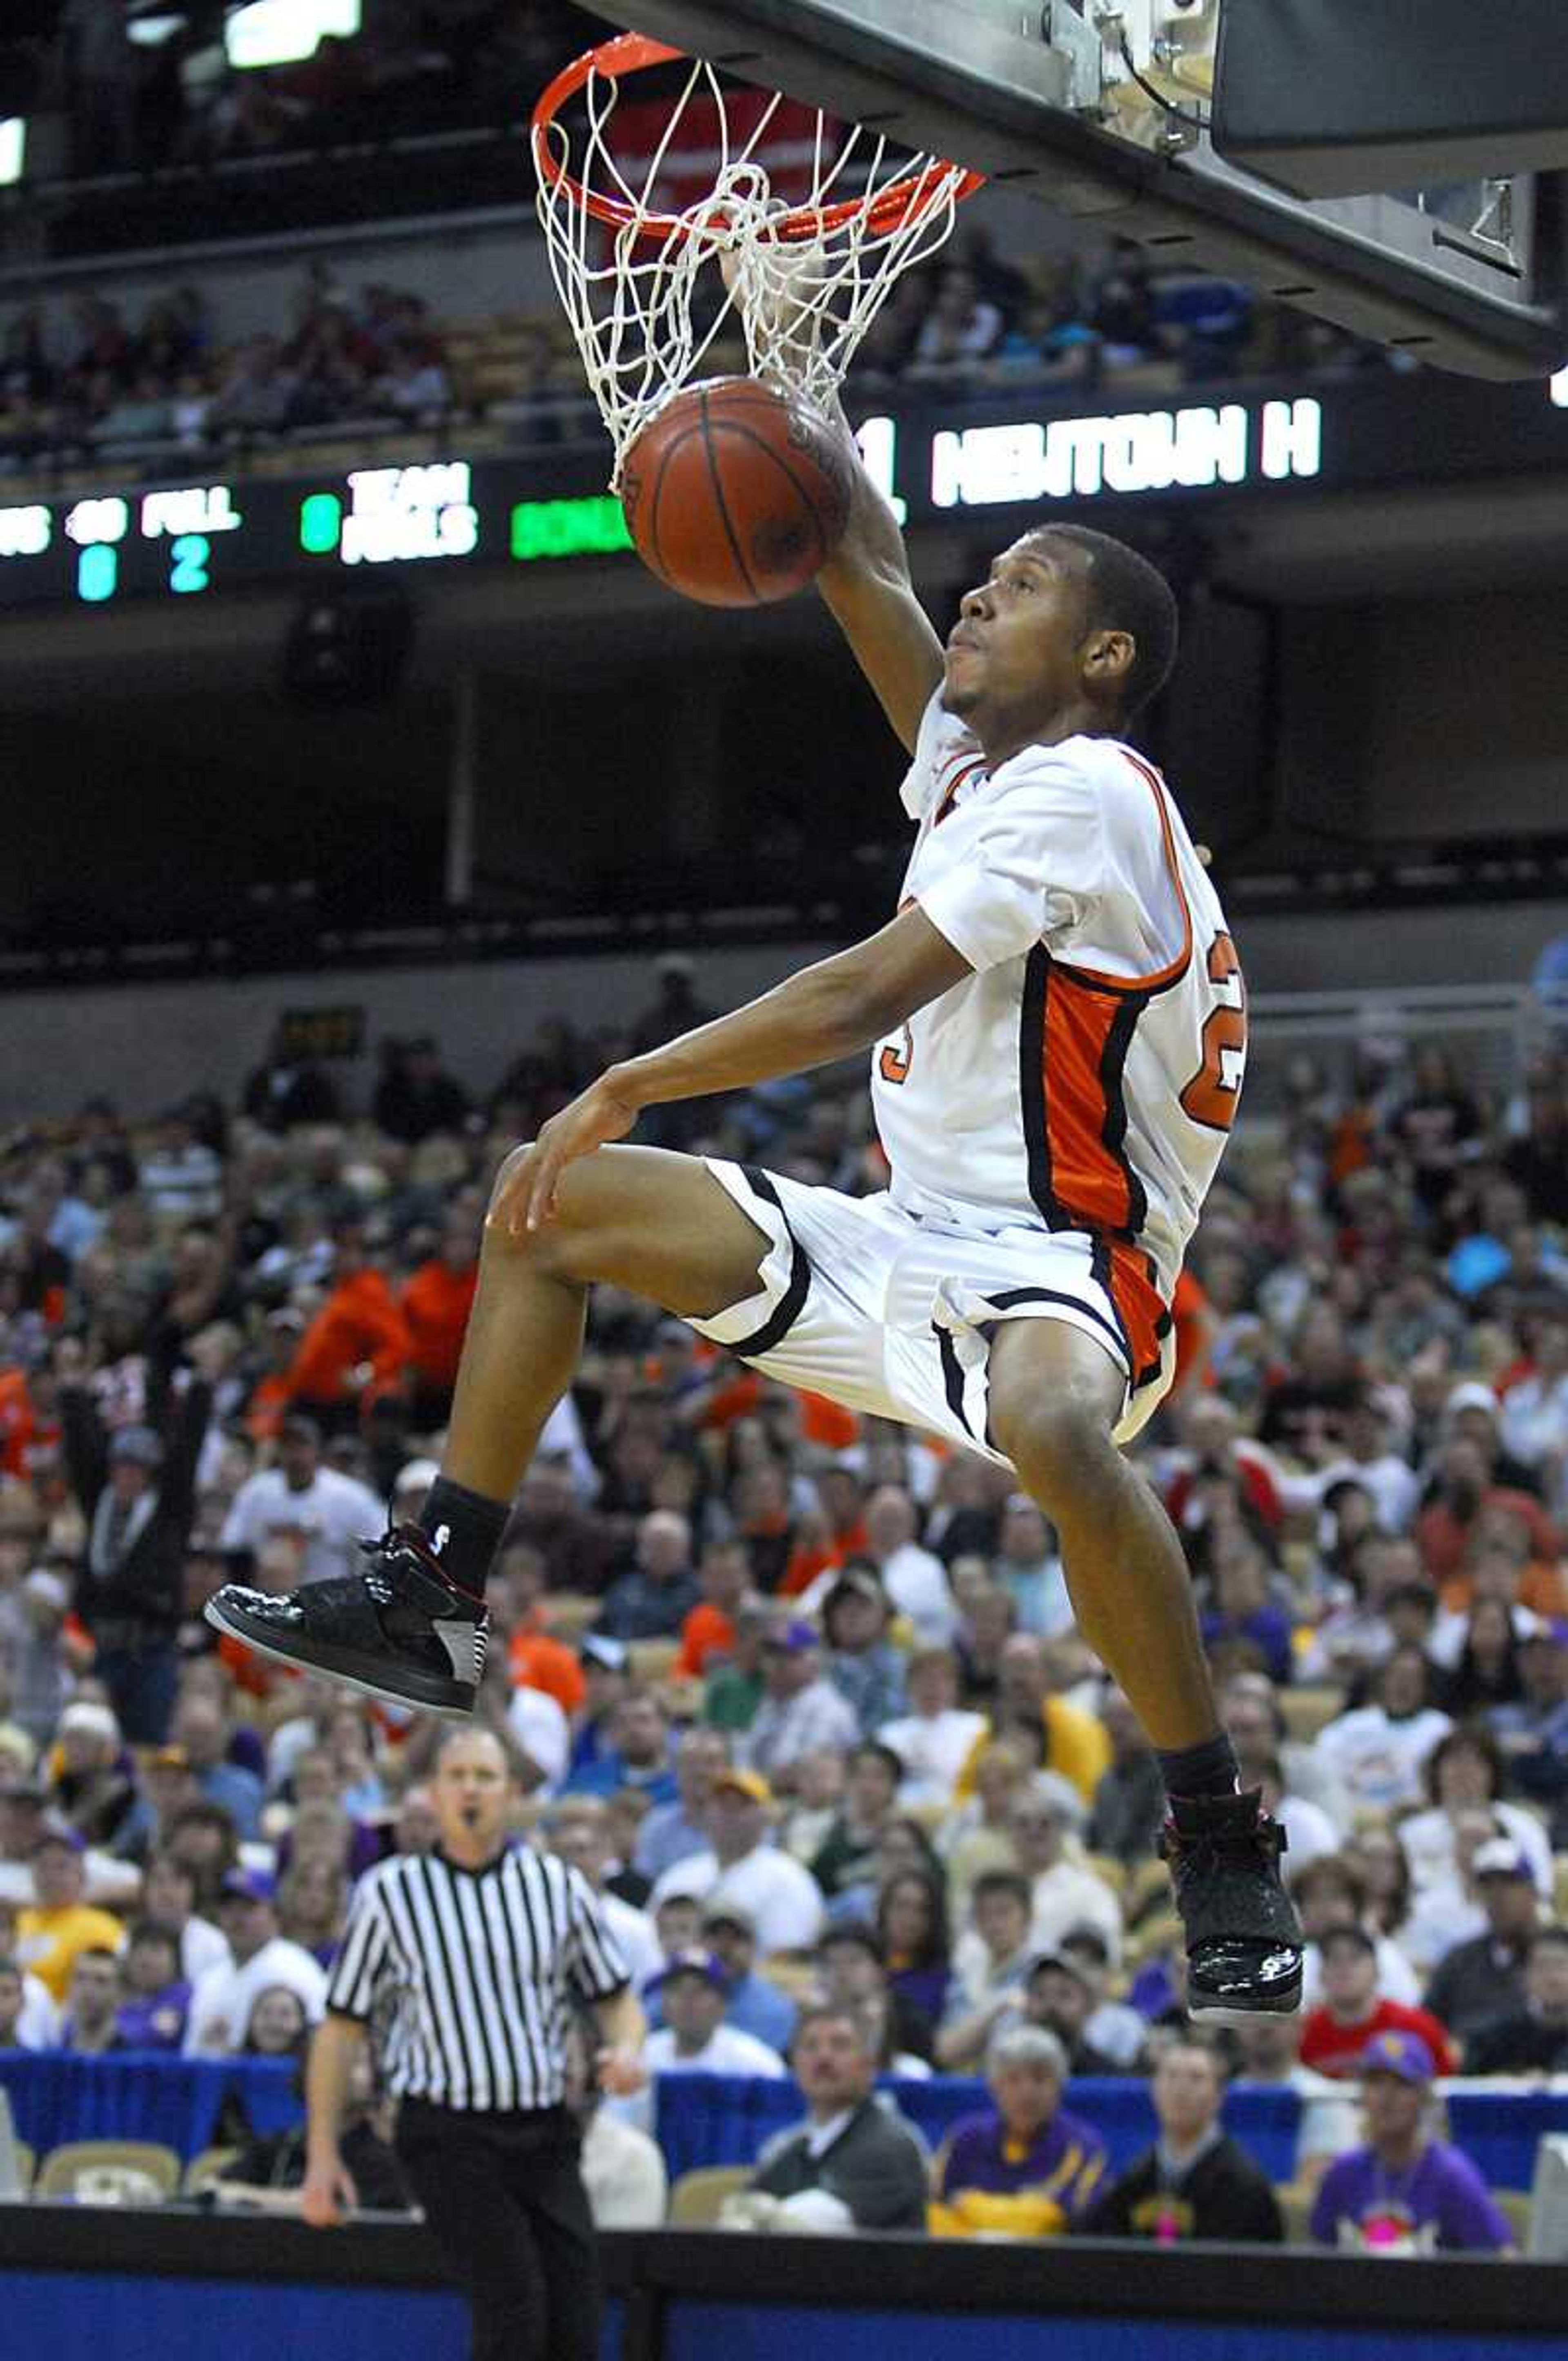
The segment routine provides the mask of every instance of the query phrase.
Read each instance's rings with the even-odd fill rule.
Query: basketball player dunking
[[[546,1415],[575,1375],[589,1284],[602,1279],[651,1299],[768,1375],[930,1432],[1011,1467],[1057,1530],[1080,1630],[1128,1696],[1161,1760],[1170,1803],[1164,1840],[1188,1937],[1190,2008],[1212,2016],[1299,2004],[1300,1930],[1277,1873],[1282,1833],[1245,1792],[1217,1714],[1177,1533],[1122,1452],[1170,1381],[1170,1294],[1236,1108],[1246,1040],[1242,978],[1218,900],[1165,784],[1122,734],[1170,670],[1178,637],[1174,601],[1161,576],[1120,543],[1072,526],[1043,525],[999,555],[943,647],[915,596],[898,527],[859,468],[849,532],[818,584],[912,761],[901,794],[916,834],[898,915],[875,936],[794,976],[751,1005],[609,1071],[504,1162],[495,1189],[442,1472],[419,1519],[368,1548],[362,1572],[278,1597],[229,1586],[207,1609],[216,1625],[266,1652],[389,1697],[453,1712],[471,1708],[484,1661],[488,1569]],[[861,1200],[714,1159],[618,1146],[644,1107],[796,1074],[867,1048],[891,1187]]]

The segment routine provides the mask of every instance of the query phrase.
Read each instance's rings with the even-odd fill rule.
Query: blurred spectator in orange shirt
[[[704,1551],[696,1574],[702,1599],[687,1613],[681,1630],[681,1646],[673,1669],[677,1675],[690,1677],[705,1676],[712,1660],[728,1658],[735,1643],[734,1609],[751,1585],[750,1557],[743,1541],[725,1540],[709,1543]]]
[[[513,1542],[502,1549],[490,1589],[503,1628],[509,1624],[508,1662],[512,1686],[539,1689],[554,1698],[570,1719],[586,1700],[587,1685],[576,1652],[549,1632],[545,1605],[547,1569],[543,1554],[531,1543]]]
[[[401,1386],[410,1356],[410,1333],[383,1272],[366,1259],[363,1226],[352,1222],[337,1227],[332,1289],[305,1333],[288,1375],[293,1402],[314,1417],[326,1432],[340,1433],[356,1426],[363,1405]]]
[[[417,1268],[402,1290],[400,1304],[409,1336],[409,1362],[412,1376],[411,1422],[414,1432],[426,1434],[445,1424],[450,1410],[465,1332],[477,1281],[478,1242],[473,1219],[466,1211],[449,1211],[444,1224],[440,1252]]]

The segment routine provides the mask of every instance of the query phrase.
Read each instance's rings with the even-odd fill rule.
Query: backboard
[[[1563,313],[1568,228],[1563,174],[1486,178],[1427,192],[1306,200],[1223,160],[1207,132],[1222,0],[597,0],[613,19],[709,60],[734,76],[885,130],[912,148],[947,155],[1062,214],[1141,243],[1165,266],[1218,273],[1437,367],[1500,379],[1551,375],[1568,352]]]

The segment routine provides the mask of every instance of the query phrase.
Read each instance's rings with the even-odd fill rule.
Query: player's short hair
[[[1168,582],[1154,565],[1131,547],[1110,536],[1080,525],[1049,523],[1035,529],[1028,538],[1065,542],[1085,552],[1090,560],[1085,579],[1087,631],[1123,630],[1135,641],[1135,657],[1119,702],[1121,719],[1129,720],[1163,688],[1172,671],[1178,653],[1179,628],[1177,602]]]

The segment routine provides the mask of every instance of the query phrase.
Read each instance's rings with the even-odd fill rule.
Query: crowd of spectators
[[[596,1889],[647,1999],[659,2071],[795,2072],[815,2123],[857,2125],[848,2151],[805,2130],[770,2151],[731,2214],[739,2225],[929,2224],[933,2231],[1277,2238],[1280,2201],[1218,2118],[1228,2077],[1296,2090],[1304,2101],[1294,2181],[1320,2241],[1381,2250],[1508,2246],[1511,2231],[1466,2157],[1442,2140],[1434,2085],[1453,2072],[1568,2072],[1568,1929],[1555,1917],[1568,1835],[1568,1062],[1543,1051],[1510,1100],[1490,1105],[1437,1048],[1359,1054],[1343,1086],[1298,1059],[1279,1118],[1239,1129],[1183,1283],[1179,1387],[1137,1454],[1182,1533],[1228,1730],[1282,1824],[1309,1942],[1306,2014],[1202,2041],[1183,2018],[1183,1958],[1157,1844],[1160,1783],[1135,1722],[1076,1632],[1053,1532],[1003,1470],[762,1378],[613,1288],[595,1293],[584,1363],[520,1489],[490,1590],[497,1628],[478,1709],[516,1771],[520,1830],[573,1860]],[[280,1672],[206,1627],[203,1601],[234,1573],[278,1590],[351,1566],[357,1537],[415,1508],[433,1475],[474,1286],[487,1186],[499,1157],[610,1059],[704,1014],[690,969],[672,961],[658,999],[611,1036],[546,1019],[484,1100],[462,1088],[430,1038],[389,1046],[367,1107],[280,1039],[233,1107],[208,1093],[135,1124],[102,1099],[0,1149],[0,2044],[297,2055],[315,2015],[354,1880],[386,1850],[430,1846],[433,1726]],[[642,1137],[744,1158],[860,1193],[884,1179],[860,1076],[837,1073],[658,1113]],[[983,2072],[990,2102],[930,2156],[871,2092],[875,2073]],[[1150,2075],[1158,2142],[1119,2178],[1067,2084],[1093,2074]]]
[[[451,358],[459,321],[435,322],[423,296],[380,281],[351,286],[331,261],[319,260],[303,272],[285,319],[234,343],[216,335],[203,289],[188,281],[148,302],[138,321],[110,297],[86,292],[61,308],[35,303],[13,314],[0,333],[0,475],[55,465],[187,465],[195,455],[258,448],[352,426],[368,434],[394,426],[434,433],[453,421],[491,417],[511,443],[540,445],[598,436],[598,423],[560,317],[507,320],[493,353],[472,369]],[[902,280],[871,326],[849,373],[850,401],[1058,389],[1139,388],[1152,393],[1284,370],[1295,377],[1394,365],[1381,349],[1254,298],[1239,282],[1157,271],[1139,248],[1124,244],[1107,258],[1066,254],[1031,275],[1000,255],[984,227],[961,229],[947,258]],[[736,337],[721,349],[723,366],[745,367]],[[716,275],[706,294],[715,307],[721,297]]]
[[[351,291],[326,265],[305,272],[287,326],[220,349],[201,288],[187,282],[148,303],[137,323],[126,319],[123,306],[101,295],[86,294],[60,312],[37,304],[13,316],[0,339],[0,467],[19,472],[49,459],[116,462],[154,457],[183,461],[232,445],[249,446],[353,421],[433,426],[446,415],[453,398],[442,337],[422,296],[379,282]]]

